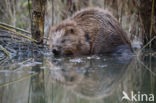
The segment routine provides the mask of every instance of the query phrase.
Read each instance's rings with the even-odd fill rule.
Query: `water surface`
[[[156,53],[147,53],[135,55],[131,58],[127,57],[100,56],[95,56],[73,57],[64,57],[66,58],[60,57],[56,58],[51,56],[43,56],[37,57],[19,58],[17,57],[13,59],[1,62],[0,67],[0,103],[130,103],[126,100],[122,100],[123,95],[123,91],[130,95],[132,91],[135,93],[152,94],[156,95]],[[133,103],[139,103],[138,101]]]

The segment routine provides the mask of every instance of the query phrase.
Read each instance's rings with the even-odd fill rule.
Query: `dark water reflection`
[[[130,94],[132,90],[136,93],[140,92],[141,93],[147,94],[151,93],[156,94],[156,63],[155,65],[156,59],[156,55],[153,53],[149,53],[145,55],[134,56],[130,59],[129,57],[121,57],[95,56],[74,58],[70,57],[62,58],[55,58],[43,56],[40,58],[28,58],[23,60],[19,59],[15,59],[1,65],[0,72],[0,103],[125,103],[129,103],[127,100],[121,101],[123,95],[122,92],[124,91],[128,94]],[[133,103],[138,103],[137,101]]]

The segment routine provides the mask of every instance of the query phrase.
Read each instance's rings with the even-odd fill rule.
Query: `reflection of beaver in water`
[[[77,55],[84,54],[82,55],[95,54],[100,54],[113,53],[116,51],[117,47],[125,45],[130,51],[130,44],[126,36],[126,34],[123,30],[118,21],[107,11],[102,9],[96,8],[88,8],[77,12],[71,17],[65,20],[58,25],[53,27],[52,28],[50,32],[50,47],[55,55]]]
[[[62,86],[67,90],[71,91],[75,94],[84,98],[89,99],[95,99],[104,98],[110,96],[118,87],[121,82],[119,81],[123,80],[123,77],[126,76],[125,73],[130,62],[130,60],[125,63],[121,63],[116,59],[118,58],[110,58],[105,56],[100,59],[95,59],[98,57],[92,57],[92,59],[87,59],[86,57],[82,58],[81,57],[81,62],[77,62],[75,58],[76,57],[70,58],[65,58],[64,60],[60,60],[54,59],[52,61],[48,61],[50,69],[52,82],[53,82],[59,85],[57,86]],[[73,100],[72,103],[74,103]]]

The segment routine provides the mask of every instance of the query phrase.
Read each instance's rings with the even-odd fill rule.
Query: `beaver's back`
[[[105,10],[97,8],[88,8],[80,11],[73,15],[70,19],[75,21],[80,28],[84,30],[86,35],[88,35],[88,39],[90,40],[91,50],[91,54],[92,54],[111,53],[115,51],[117,47],[122,45],[126,45],[130,48],[131,47],[127,37],[126,34],[117,20],[112,15],[112,14]]]

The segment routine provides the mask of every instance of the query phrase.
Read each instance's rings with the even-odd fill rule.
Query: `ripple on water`
[[[76,63],[80,63],[84,61],[80,58],[75,58],[77,59],[70,59],[70,62]]]

